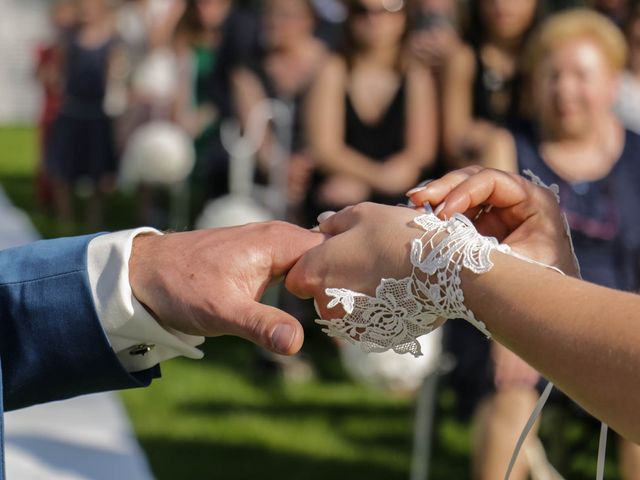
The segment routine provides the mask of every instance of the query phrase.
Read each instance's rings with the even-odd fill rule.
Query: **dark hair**
[[[300,1],[304,6],[308,12],[313,19],[316,23],[318,14],[315,6],[312,0],[300,0]],[[261,11],[263,12],[266,8],[266,4],[267,2],[263,0],[257,8]]]
[[[339,50],[346,61],[348,70],[352,68],[354,59],[359,49],[358,43],[352,31],[352,23],[355,15],[359,13],[361,3],[360,0],[342,0],[347,10],[347,15],[346,19],[343,23],[342,30],[341,48]],[[403,0],[402,12],[405,16],[406,22],[405,29],[402,35],[398,55],[394,67],[396,70],[401,71],[404,64],[404,50],[411,29],[408,12],[408,6],[409,0]]]
[[[639,1],[632,5],[630,10],[630,14],[627,20],[625,27],[625,34],[628,38],[631,34],[632,29],[636,23],[640,20],[640,1]]]
[[[463,13],[463,39],[473,47],[478,47],[486,40],[487,34],[486,26],[483,21],[479,3],[483,0],[468,0],[466,9]],[[523,44],[528,39],[530,35],[541,22],[543,20],[547,10],[546,0],[536,0],[536,8],[533,19],[530,26],[525,32],[523,38]]]
[[[180,36],[184,38],[190,43],[197,43],[199,36],[203,33],[205,29],[199,14],[198,7],[198,0],[186,0],[186,6],[183,14],[178,23],[177,32]]]

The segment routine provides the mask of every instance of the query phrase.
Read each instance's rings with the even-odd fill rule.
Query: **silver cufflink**
[[[135,356],[144,356],[156,347],[155,346],[154,344],[140,344],[130,348],[129,353],[130,355]]]

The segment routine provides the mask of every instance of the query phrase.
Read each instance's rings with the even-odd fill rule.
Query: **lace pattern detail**
[[[410,259],[413,267],[411,276],[403,279],[383,279],[377,288],[375,297],[345,289],[327,289],[326,294],[332,298],[327,308],[342,307],[346,313],[342,319],[315,320],[329,336],[342,338],[353,343],[359,343],[365,352],[381,352],[391,349],[400,354],[409,353],[415,356],[422,355],[417,338],[432,331],[445,319],[464,318],[488,337],[489,333],[484,323],[475,318],[474,314],[464,304],[464,294],[461,288],[460,272],[465,268],[477,274],[487,273],[494,266],[489,255],[494,249],[509,254],[509,247],[498,243],[496,239],[481,236],[470,221],[465,216],[458,214],[443,222],[430,212],[414,218],[414,223],[426,232],[411,244]]]

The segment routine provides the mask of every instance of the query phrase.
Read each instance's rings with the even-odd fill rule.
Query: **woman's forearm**
[[[322,148],[312,149],[312,154],[321,170],[331,174],[338,174],[351,176],[366,183],[374,188],[380,182],[381,164],[374,161],[366,156],[347,146],[342,146],[326,150]]]
[[[395,195],[403,193],[417,183],[420,177],[421,167],[425,162],[408,150],[402,151],[382,162],[375,161],[351,148],[346,145],[331,151],[321,152],[316,151],[315,157],[321,169],[329,173],[345,175],[361,180],[373,189],[384,194]]]
[[[466,304],[487,326],[495,339],[507,346],[537,369],[586,409],[632,440],[640,441],[640,416],[637,412],[640,393],[640,298],[632,294],[619,292],[560,275],[552,271],[500,254],[494,254],[495,268],[480,277],[470,274],[463,280]]]

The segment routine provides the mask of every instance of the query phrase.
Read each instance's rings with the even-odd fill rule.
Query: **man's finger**
[[[304,338],[303,328],[294,317],[276,308],[246,299],[242,301],[237,313],[237,321],[230,328],[230,334],[240,337],[275,353],[286,355],[292,355],[298,352],[302,346]]]
[[[317,231],[312,231],[286,224],[276,224],[273,228],[277,231],[267,234],[272,246],[272,268],[271,272],[273,276],[280,276],[286,274],[306,252],[324,242],[328,236]]]

